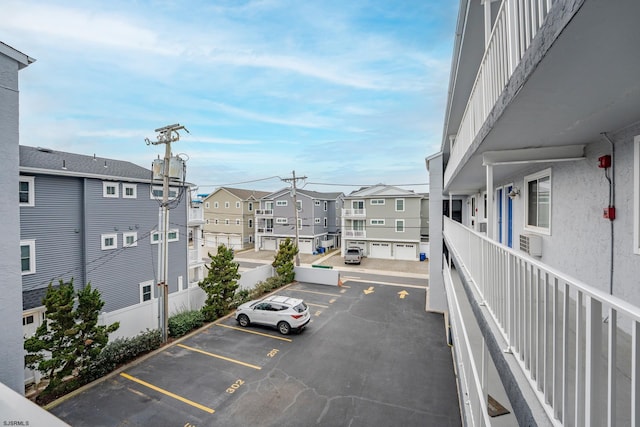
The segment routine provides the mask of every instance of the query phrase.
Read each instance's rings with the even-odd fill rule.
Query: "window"
[[[137,246],[137,232],[125,232],[127,233],[123,233],[123,247],[132,247]]]
[[[137,198],[137,185],[135,184],[123,184],[123,198],[133,198],[133,199]]]
[[[634,167],[633,186],[634,192],[633,215],[634,228],[633,243],[634,253],[639,254],[640,256],[640,135],[634,137]]]
[[[385,225],[385,220],[383,219],[371,219],[370,222],[371,225]]]
[[[215,209],[219,208],[219,202],[217,201],[214,202],[214,207]]]
[[[328,209],[328,202],[326,201],[324,201],[323,208],[324,211],[326,212]]]
[[[28,315],[23,317],[23,326],[25,326],[29,324],[33,324],[34,322],[34,316],[32,315]]]
[[[241,205],[241,204],[238,200],[236,203],[236,208],[239,209],[240,209]]]
[[[315,218],[315,224],[319,224],[321,223],[321,219],[319,218]]]
[[[205,202],[205,208],[208,209],[210,208],[210,204],[209,202]]]
[[[486,221],[487,217],[487,195],[486,191],[483,195],[484,202],[483,213],[483,217]]]
[[[403,219],[398,219],[395,221],[396,227],[395,225],[396,232],[404,232],[405,230],[405,223]]]
[[[19,206],[35,206],[35,192],[34,183],[35,177],[20,176],[19,181]]]
[[[296,203],[297,209],[298,211],[302,211],[302,202],[301,200],[297,200]]]
[[[254,220],[250,219],[248,221],[248,226],[249,228],[253,228],[253,221]]]
[[[117,247],[117,234],[102,234],[101,237],[101,249],[104,250],[116,249]]]
[[[179,233],[177,229],[171,229],[167,231],[167,241],[170,242],[174,242],[179,240]],[[157,244],[162,241],[161,234],[160,232],[156,231],[151,234],[151,244]]]
[[[476,207],[476,198],[477,197],[473,196],[471,198],[471,217],[474,218],[476,217],[477,208]]]
[[[525,229],[550,234],[551,182],[551,170],[547,169],[538,173],[525,177]]]
[[[396,199],[395,202],[395,209],[397,212],[401,212],[404,211],[404,199]]]
[[[21,240],[20,243],[21,269],[21,274],[24,275],[33,274],[36,272],[35,251],[35,240]]]
[[[314,205],[316,206],[320,206],[321,204],[320,200],[315,200]]]
[[[229,219],[225,219],[225,225],[229,225]]]
[[[218,218],[214,219],[214,224],[217,225],[219,224],[219,220],[217,219]]]
[[[163,186],[153,186],[151,189],[151,199],[163,199]],[[174,199],[177,197],[178,191],[176,188],[169,187],[168,199]]]
[[[288,219],[286,218],[276,218],[276,224],[288,224]]]
[[[328,219],[329,218],[325,217],[323,219],[323,227],[326,228],[328,227]]]
[[[225,208],[229,208],[230,206],[230,204],[227,200],[225,203]]]
[[[241,225],[241,221],[240,219],[236,219],[236,222],[235,222],[237,226]]]
[[[140,303],[151,300],[153,297],[153,281],[148,281],[139,284],[140,294]]]
[[[254,203],[250,202],[248,204],[248,209],[250,212],[253,211],[253,204]]]
[[[276,206],[286,206],[288,205],[288,201],[286,200],[277,200],[276,202]]]
[[[108,198],[117,198],[119,197],[119,193],[118,191],[119,187],[118,183],[108,182],[103,182],[103,197]]]
[[[298,230],[302,230],[302,219],[300,218],[297,219],[297,224]]]
[[[370,204],[373,205],[383,205],[385,204],[385,200],[383,199],[371,199]]]

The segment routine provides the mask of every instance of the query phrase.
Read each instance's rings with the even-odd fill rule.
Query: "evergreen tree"
[[[97,326],[98,315],[104,304],[98,290],[92,290],[90,283],[78,292],[78,308],[74,309],[76,295],[72,281],[65,283],[60,279],[58,288],[49,283],[43,303],[46,307],[45,320],[37,329],[35,335],[25,340],[24,347],[27,352],[25,356],[25,364],[42,372],[44,377],[50,381],[44,393],[55,393],[63,384],[63,379],[70,375],[81,375],[84,370],[108,342],[108,334],[118,329],[118,322],[107,326]]]
[[[197,284],[204,290],[207,295],[205,305],[202,309],[206,321],[212,321],[222,316],[228,312],[234,296],[235,292],[239,285],[237,280],[241,277],[238,272],[239,264],[233,261],[234,257],[233,250],[223,245],[219,245],[216,257],[209,254],[211,261],[210,266],[206,266],[208,270],[207,277]]]
[[[272,264],[276,271],[278,277],[281,279],[282,283],[291,283],[295,277],[294,264],[293,262],[294,258],[298,252],[298,248],[294,245],[290,238],[288,238],[280,244],[279,249]]]

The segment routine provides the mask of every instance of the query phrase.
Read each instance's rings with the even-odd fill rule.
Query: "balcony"
[[[188,251],[188,255],[189,265],[191,266],[195,264],[199,264],[203,262],[199,254],[201,254],[200,253],[199,249],[189,249]]]
[[[342,216],[345,218],[365,218],[366,216],[366,209],[342,209]]]
[[[259,234],[272,234],[273,232],[273,228],[271,227],[259,227],[258,226],[257,231]]]
[[[351,238],[366,238],[366,230],[360,230],[346,229],[348,230],[344,230],[343,235],[344,233],[344,237]]]
[[[504,362],[524,380],[513,385],[537,401],[553,425],[638,425],[640,414],[640,309],[553,269],[519,252],[499,244],[445,217],[444,222],[444,238],[458,275],[465,280],[469,300],[476,299],[476,319],[482,318],[489,326],[484,335],[503,349],[497,352]],[[464,409],[472,424],[486,423],[486,401],[477,366],[470,354],[465,325],[454,293],[450,268],[445,270],[445,280],[456,355],[468,398]]]
[[[189,210],[189,216],[188,221],[190,226],[195,225],[203,224],[205,223],[204,216],[204,209],[198,206],[199,207],[190,207]]]
[[[273,209],[258,209],[256,210],[255,211],[255,216],[266,217],[272,217],[273,215]]]

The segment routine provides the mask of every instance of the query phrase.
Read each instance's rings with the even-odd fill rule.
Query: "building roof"
[[[423,197],[423,195],[413,192],[415,191],[402,189],[398,187],[382,184],[378,184],[368,187],[364,187],[350,193],[346,198],[356,198],[379,197]]]
[[[43,173],[61,175],[91,177],[106,179],[120,179],[125,178],[150,182],[152,177],[152,171],[127,161],[90,156],[53,150],[40,147],[33,147],[20,145],[20,172]]]
[[[224,189],[235,196],[243,200],[255,199],[259,199],[269,194],[268,192],[264,191],[251,190],[234,188],[228,187],[221,187],[221,189]]]
[[[328,200],[335,200],[344,195],[340,192],[319,192],[301,189],[296,189],[296,193],[304,195],[313,199]],[[266,194],[263,198],[270,199],[278,197],[287,192],[291,192],[291,188],[287,187],[271,193]]]
[[[0,54],[3,54],[8,57],[11,58],[19,63],[19,69],[25,68],[32,63],[36,61],[36,60],[4,43],[0,41]]]

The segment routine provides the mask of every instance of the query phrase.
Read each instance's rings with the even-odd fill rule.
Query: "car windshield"
[[[303,302],[301,302],[301,303],[295,306],[294,309],[296,312],[300,313],[304,312],[307,308],[307,305]]]
[[[347,252],[349,254],[359,254],[359,250],[357,249],[348,249]]]

